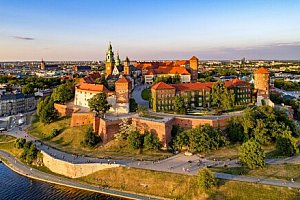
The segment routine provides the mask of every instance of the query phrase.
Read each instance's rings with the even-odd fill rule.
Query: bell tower
[[[106,76],[107,76],[111,75],[114,67],[115,62],[114,59],[114,54],[112,48],[111,42],[110,41],[109,45],[106,55],[106,60],[105,64]]]
[[[130,61],[128,57],[126,55],[126,58],[124,62],[124,75],[131,75],[130,66]]]

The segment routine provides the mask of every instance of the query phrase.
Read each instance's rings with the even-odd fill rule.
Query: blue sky
[[[185,59],[195,55],[201,59],[239,59],[243,57],[250,59],[300,59],[300,1],[252,0],[218,0],[195,1],[189,0],[104,0],[26,0],[0,0],[0,61],[11,60],[39,60],[43,58],[47,60],[104,60],[108,42],[112,42],[114,50],[119,52],[122,59],[127,56],[132,59],[150,60],[155,59]]]

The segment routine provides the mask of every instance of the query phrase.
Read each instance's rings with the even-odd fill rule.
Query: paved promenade
[[[104,188],[78,182],[67,178],[56,176],[52,174],[49,174],[29,167],[29,166],[25,165],[17,160],[9,154],[0,150],[0,156],[5,159],[9,162],[9,164],[5,163],[8,167],[17,173],[34,179],[54,184],[81,189],[89,191],[96,192],[108,195],[113,196],[130,199],[147,200],[154,200],[159,199],[154,197],[149,197],[142,195],[126,192],[112,189]]]

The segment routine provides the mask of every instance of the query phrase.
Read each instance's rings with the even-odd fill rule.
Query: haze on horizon
[[[235,0],[214,0],[210,1],[198,0],[166,0],[162,1],[156,0],[112,0],[108,1],[92,0],[85,1],[79,0],[48,0],[42,1],[0,0],[0,61],[31,60],[88,60],[104,60],[109,41],[111,41],[115,52],[119,52],[122,60],[127,56],[133,60],[170,59],[188,59],[194,54],[202,60],[213,59],[240,59],[244,57],[248,59],[300,59],[300,1],[287,0],[283,1],[277,0],[247,0],[243,1]]]

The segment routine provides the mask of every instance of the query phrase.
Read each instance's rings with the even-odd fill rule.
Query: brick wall
[[[60,104],[55,103],[54,106],[54,107],[58,112],[60,116],[70,116],[73,115],[71,114],[80,110],[78,109],[80,108],[70,107],[66,105]]]
[[[159,121],[142,118],[132,118],[132,125],[136,127],[139,131],[143,133],[146,131],[148,131],[157,136],[164,147],[168,147],[167,146],[171,139],[171,132],[173,123],[173,119],[170,120],[166,122],[161,122]]]
[[[71,127],[85,125],[89,124],[93,124],[94,122],[94,113],[90,112],[92,113],[74,113],[72,114],[71,123]]]

